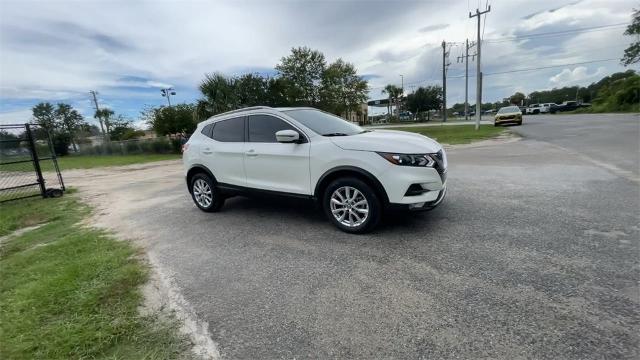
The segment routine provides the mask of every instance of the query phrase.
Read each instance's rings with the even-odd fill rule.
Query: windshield
[[[358,134],[364,132],[364,131],[361,127],[334,115],[317,110],[311,109],[301,109],[297,110],[289,110],[285,113],[313,131],[324,136],[345,136]]]
[[[516,106],[512,106],[508,107],[505,107],[501,108],[498,112],[499,114],[506,113],[511,113],[518,112],[521,110]]]

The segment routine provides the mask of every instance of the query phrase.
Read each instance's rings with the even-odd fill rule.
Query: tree
[[[282,58],[276,69],[280,74],[280,76],[288,80],[292,90],[288,94],[293,97],[288,100],[294,104],[299,105],[315,106],[319,101],[319,86],[326,64],[324,55],[320,52],[306,47],[291,48],[291,54]]]
[[[267,92],[266,105],[277,107],[284,107],[291,106],[294,104],[289,100],[294,97],[290,93],[292,88],[288,80],[279,76],[278,78],[269,78],[267,86]]]
[[[442,87],[435,85],[434,86],[420,87],[413,93],[407,96],[407,103],[408,109],[417,115],[425,111],[440,109],[442,107],[443,99]]]
[[[110,134],[112,126],[112,122],[116,119],[114,119],[115,112],[108,108],[103,108],[96,111],[94,117],[100,119],[104,125],[105,131],[105,138],[108,143],[110,140]]]
[[[132,120],[128,119],[122,115],[117,115],[117,116],[110,118],[110,131],[109,135],[111,140],[117,141],[128,140],[136,138],[144,135],[143,131],[135,129],[132,124]]]
[[[382,90],[382,94],[387,94],[389,98],[389,102],[388,109],[390,115],[391,113],[390,105],[395,102],[396,108],[397,111],[399,108],[399,100],[402,94],[402,90],[401,88],[391,84],[389,84],[385,86],[386,87]]]
[[[150,108],[143,111],[142,116],[154,131],[161,136],[183,133],[191,134],[195,129],[197,124],[194,118],[196,106],[189,104],[180,104],[169,107],[164,107]]]
[[[367,82],[358,75],[354,65],[346,62],[339,58],[333,63],[326,68],[322,75],[320,91],[320,104],[323,109],[338,115],[345,114],[348,118],[350,111],[357,111],[362,103],[366,101],[367,97]]]
[[[54,106],[47,102],[43,102],[45,103],[40,103],[34,106],[32,109],[33,118],[36,124],[51,134],[52,134],[56,126],[56,119]]]
[[[56,120],[57,125],[65,132],[68,134],[71,143],[73,147],[74,152],[78,152],[75,135],[80,126],[84,123],[84,118],[77,110],[73,109],[70,105],[62,103],[58,103],[54,113]]]
[[[264,105],[267,103],[268,91],[268,80],[257,74],[244,74],[233,81],[233,85],[238,106],[242,107]]]
[[[524,101],[526,98],[525,94],[524,94],[520,92],[516,92],[516,93],[512,95],[509,99],[510,103],[516,105],[521,105],[525,102]]]
[[[625,50],[623,58],[621,59],[621,63],[626,66],[636,63],[640,61],[640,40],[638,40],[640,37],[640,10],[634,10],[632,16],[632,22],[627,28],[624,34],[631,36],[636,35],[636,41],[630,44],[628,48]]]
[[[198,119],[203,120],[211,116],[238,108],[238,104],[237,97],[235,93],[235,83],[233,79],[230,79],[219,73],[206,74],[204,79],[201,83],[199,89],[205,98],[198,101],[196,112]]]

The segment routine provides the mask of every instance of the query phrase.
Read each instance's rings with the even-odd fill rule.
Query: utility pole
[[[90,91],[89,91],[92,96],[96,111],[97,115],[98,114],[99,108],[99,106],[97,100],[97,92],[93,90],[92,90]],[[97,118],[98,118],[100,126],[101,131],[103,135],[104,136],[105,136],[105,132],[101,116],[98,115]]]
[[[404,78],[403,74],[400,74],[401,80],[401,95],[400,108],[402,107],[402,99],[404,96]],[[400,117],[400,110],[399,108],[398,111],[398,117]]]
[[[488,13],[492,9],[489,4],[485,11],[480,12],[478,8],[473,16],[471,12],[469,14],[469,18],[477,17],[477,56],[478,58],[476,66],[477,87],[476,92],[476,120],[475,129],[478,130],[480,125],[481,115],[481,96],[482,84],[481,61],[481,34],[480,30],[481,20],[481,15]]]
[[[476,54],[469,55],[469,49],[476,45],[474,42],[469,43],[468,39],[466,39],[466,50],[465,55],[457,57],[458,62],[462,61],[465,62],[465,100],[464,107],[465,117],[465,121],[468,121],[469,106],[468,99],[468,77],[469,72],[468,69],[469,57],[472,56],[472,62],[476,55]]]
[[[443,40],[442,44],[443,52],[442,72],[443,80],[443,122],[447,122],[447,116],[446,95],[446,78],[447,68],[451,64],[447,62],[449,53],[447,50],[447,43]]]

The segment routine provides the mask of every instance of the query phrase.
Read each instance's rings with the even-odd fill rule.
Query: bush
[[[69,154],[69,147],[71,143],[70,135],[63,133],[59,133],[54,135],[53,140],[53,147],[56,155],[60,156],[64,156]]]
[[[181,142],[179,139],[171,140],[164,138],[157,138],[159,139],[143,140],[133,140],[117,142],[113,141],[108,144],[97,145],[90,147],[82,147],[78,155],[116,155],[139,154],[161,154],[180,153],[181,149]]]

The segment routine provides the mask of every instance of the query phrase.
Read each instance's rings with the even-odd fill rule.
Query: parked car
[[[414,114],[409,111],[401,111],[399,115],[399,120],[402,121],[414,121],[415,119]]]
[[[542,103],[538,104],[530,104],[526,111],[526,114],[536,114],[549,113],[551,109],[551,103]]]
[[[580,103],[577,101],[566,101],[561,104],[556,106],[556,107],[553,112],[563,112],[576,110],[576,109],[584,107],[589,107],[592,105],[588,103]]]
[[[376,226],[384,209],[431,210],[441,203],[446,193],[447,158],[444,149],[436,141],[419,134],[389,130],[366,130],[331,114],[312,108],[286,108],[252,107],[220,114],[198,124],[196,130],[184,147],[183,158],[187,186],[197,207],[204,211],[213,212],[220,210],[227,198],[235,195],[266,194],[290,196],[318,201],[331,222],[341,230],[351,233],[368,232]]]
[[[526,110],[526,114],[539,114],[540,112],[540,104],[530,104]]]
[[[522,125],[522,112],[518,106],[508,106],[500,108],[495,116],[494,121],[494,126],[510,123],[520,125]]]

